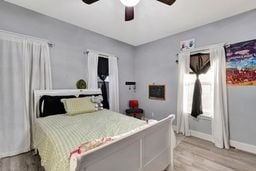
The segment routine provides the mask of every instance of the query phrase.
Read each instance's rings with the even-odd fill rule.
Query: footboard
[[[170,116],[145,128],[141,130],[105,145],[103,145],[85,154],[72,156],[70,163],[70,170],[73,171],[163,171],[168,167],[169,171],[173,166],[173,148],[174,144],[172,144],[172,122],[176,116],[171,115]]]

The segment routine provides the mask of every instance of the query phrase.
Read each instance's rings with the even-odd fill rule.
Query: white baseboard
[[[207,134],[200,132],[192,130],[190,130],[191,136],[193,136],[204,140],[211,141],[212,143],[213,140],[212,135]]]
[[[256,146],[254,145],[244,143],[233,140],[230,140],[230,145],[235,148],[240,150],[243,151],[251,153],[256,154]],[[208,134],[207,134],[193,130],[190,130],[191,136],[192,136],[208,141],[213,142],[213,140],[212,135]],[[177,130],[176,126],[174,124],[173,129],[176,130]]]
[[[240,142],[232,140],[230,140],[230,146],[231,146],[242,151],[248,152],[251,153],[256,154],[256,146]],[[212,142],[213,142],[213,140],[212,135],[207,134],[192,130],[190,130],[191,134],[191,136],[192,136],[202,139]]]
[[[256,146],[240,142],[232,140],[230,140],[230,144],[231,146],[236,148],[237,149],[247,152],[251,153],[256,154]]]

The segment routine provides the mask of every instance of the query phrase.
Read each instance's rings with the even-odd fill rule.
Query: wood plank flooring
[[[193,137],[185,137],[182,141],[176,148],[174,154],[175,171],[256,171],[256,155],[244,152],[234,149],[225,150],[217,148],[210,142]]]
[[[38,155],[34,155],[33,152],[29,152],[27,153],[22,154],[12,157],[11,157],[0,159],[0,171],[44,171],[43,167],[41,167],[40,158]]]
[[[210,142],[193,137],[183,137],[178,135],[177,139],[178,145],[175,150],[174,155],[174,160],[175,166],[174,171],[256,171],[256,155],[240,151],[235,149],[225,150],[217,148]],[[0,171],[44,171],[40,164],[40,158],[38,155],[34,156],[32,152],[27,153],[23,154],[17,156],[8,158],[0,159]]]

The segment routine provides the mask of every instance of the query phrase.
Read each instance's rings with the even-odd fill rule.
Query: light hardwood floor
[[[238,150],[234,149],[225,150],[217,148],[210,142],[193,137],[185,137],[182,141],[176,148],[174,154],[175,171],[256,171],[256,155],[255,155]]]
[[[33,155],[33,152],[30,152],[22,154],[12,157],[4,158],[5,159],[0,159],[0,171],[44,171],[43,167],[41,167],[40,158],[38,155]]]
[[[178,145],[175,150],[174,155],[174,160],[175,166],[174,171],[256,171],[256,155],[251,154],[234,149],[226,150],[216,148],[212,143],[193,137],[187,137],[185,138],[179,135],[178,135],[177,139]],[[40,160],[39,156],[34,156],[31,151],[28,153],[22,154],[14,157],[1,159],[0,162],[0,171],[44,171],[40,164]]]

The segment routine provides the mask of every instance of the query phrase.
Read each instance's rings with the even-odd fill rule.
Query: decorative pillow
[[[91,98],[89,97],[85,97],[83,98],[67,99],[63,99],[61,100],[63,103],[66,111],[68,115],[73,115],[85,113],[88,113],[96,111],[95,104],[91,102]]]
[[[103,98],[101,94],[80,94],[79,97],[91,97],[91,101],[94,103],[95,103],[96,110],[103,110],[103,103],[102,105]]]
[[[45,95],[41,97],[39,101],[39,105],[40,117],[44,117],[52,115],[61,114],[67,113],[66,112],[63,103],[62,104],[61,99],[66,99],[75,98],[77,97],[73,95],[65,96],[51,96]]]
[[[103,104],[102,103],[103,99],[102,95],[96,95],[98,96],[93,96],[91,97],[91,101],[96,104],[97,110],[103,110]]]

